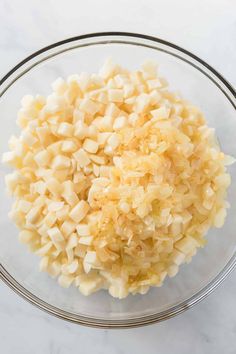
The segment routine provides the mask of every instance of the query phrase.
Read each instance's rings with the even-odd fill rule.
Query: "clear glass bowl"
[[[236,214],[236,165],[230,167],[232,182],[228,195],[231,206],[223,229],[214,229],[209,233],[207,246],[196,255],[191,264],[183,265],[175,278],[167,279],[161,288],[154,288],[145,295],[130,296],[123,300],[114,299],[104,291],[85,297],[74,287],[67,289],[61,288],[56,281],[45,274],[38,271],[38,257],[29,253],[25,246],[19,244],[17,238],[17,230],[7,215],[12,201],[6,194],[3,176],[8,169],[1,165],[0,194],[0,276],[11,288],[33,304],[46,311],[61,318],[82,324],[100,327],[129,327],[142,325],[167,319],[191,307],[212,292],[232,270],[236,262],[235,246]],[[168,79],[171,89],[180,91],[183,96],[199,107],[205,114],[209,125],[214,127],[223,151],[236,157],[236,99],[235,92],[225,79],[206,63],[187,51],[175,45],[159,39],[143,35],[126,33],[97,33],[71,38],[49,46],[31,55],[10,71],[0,82],[0,102],[1,126],[0,153],[7,150],[7,142],[10,135],[17,132],[16,115],[21,97],[25,94],[48,94],[50,90],[50,83],[59,76],[64,76],[83,71],[96,72],[107,57],[112,57],[117,62],[130,69],[138,68],[147,59],[154,59],[159,65],[161,74]]]

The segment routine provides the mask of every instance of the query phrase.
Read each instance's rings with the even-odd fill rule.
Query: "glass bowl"
[[[228,213],[225,225],[222,229],[212,229],[207,236],[209,241],[206,247],[198,252],[190,264],[182,266],[177,276],[171,279],[167,279],[161,288],[153,288],[145,295],[130,296],[122,300],[114,299],[103,290],[86,298],[74,287],[67,289],[61,288],[56,281],[38,270],[39,257],[29,253],[25,246],[18,243],[17,236],[18,231],[7,215],[12,201],[6,194],[3,175],[7,172],[7,168],[1,165],[0,194],[0,225],[1,229],[0,244],[0,277],[17,293],[33,304],[53,315],[76,323],[100,327],[127,327],[138,326],[167,319],[189,308],[211,293],[225,278],[232,270],[236,262],[235,246],[236,214],[236,165],[229,168],[232,178],[232,183],[229,190],[228,197],[231,207]],[[209,125],[215,128],[218,139],[224,152],[236,157],[236,96],[234,90],[224,78],[206,63],[194,55],[175,45],[157,38],[137,34],[113,32],[89,34],[68,39],[51,45],[29,56],[9,72],[0,82],[0,109],[2,126],[0,144],[0,153],[7,150],[7,142],[11,134],[17,133],[16,116],[21,97],[26,94],[49,94],[50,84],[54,79],[83,71],[96,72],[107,57],[112,57],[114,61],[130,69],[138,68],[147,59],[153,59],[159,64],[160,72],[169,82],[171,89],[180,91],[184,97],[201,108],[205,115]]]

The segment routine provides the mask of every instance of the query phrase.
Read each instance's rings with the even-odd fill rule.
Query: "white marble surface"
[[[236,59],[236,0],[118,0],[114,1],[110,0],[71,0],[67,1],[57,0],[0,0],[0,76],[4,75],[12,66],[29,54],[43,46],[58,40],[83,33],[115,30],[139,32],[158,36],[176,43],[194,52],[207,61],[223,74],[232,84],[236,85],[235,63]],[[0,283],[0,354],[68,354],[75,353],[128,354],[132,353],[199,354],[236,354],[236,273],[234,272],[217,291],[200,304],[183,314],[166,322],[132,330],[100,330],[77,326],[52,317],[33,307],[14,293],[2,283]]]

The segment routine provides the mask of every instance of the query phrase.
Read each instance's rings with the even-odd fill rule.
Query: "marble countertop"
[[[236,61],[236,0],[145,0],[119,0],[115,1],[107,0],[72,0],[68,1],[56,0],[27,0],[23,1],[13,0],[0,0],[0,7],[0,76],[4,75],[12,66],[37,49],[62,39],[84,33],[100,31],[126,31],[150,34],[176,43],[195,53],[208,62],[220,72],[236,87],[235,65]],[[236,352],[236,272],[234,272],[213,294],[192,309],[179,316],[168,321],[137,329],[123,330],[101,330],[83,327],[68,323],[48,315],[26,302],[13,292],[4,284],[0,282],[0,352],[4,354],[70,354],[74,353],[119,354],[141,353],[190,354],[232,354]]]

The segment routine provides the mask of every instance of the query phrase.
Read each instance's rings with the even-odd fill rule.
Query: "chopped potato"
[[[236,160],[222,153],[213,132],[207,125],[205,119],[199,109],[169,90],[166,81],[159,76],[156,64],[150,61],[143,64],[140,70],[131,72],[108,60],[97,74],[72,75],[66,80],[59,78],[52,84],[53,93],[47,97],[26,95],[22,100],[17,120],[22,130],[19,137],[12,136],[9,141],[10,151],[4,154],[2,160],[16,170],[5,177],[7,189],[15,198],[10,215],[20,229],[19,240],[41,257],[40,270],[48,272],[52,277],[58,277],[59,284],[66,288],[73,284],[86,296],[104,287],[114,297],[123,298],[130,294],[145,294],[151,286],[161,286],[166,276],[172,277],[176,275],[181,264],[189,262],[199,247],[204,247],[207,230],[212,227],[221,227],[224,223],[228,206],[225,198],[231,179],[225,168]]]

